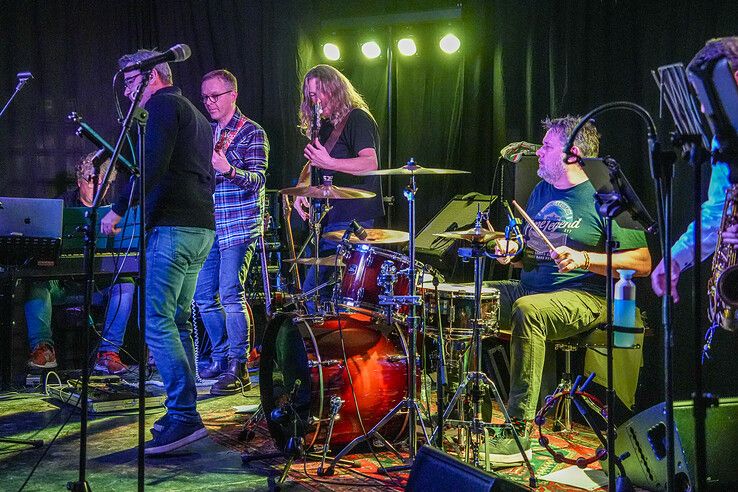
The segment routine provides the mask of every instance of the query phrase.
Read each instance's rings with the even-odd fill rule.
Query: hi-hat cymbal
[[[401,175],[438,175],[461,174],[469,174],[469,171],[455,169],[433,168],[422,167],[422,166],[415,164],[409,164],[398,168],[375,170],[357,174],[357,175],[368,176]]]
[[[409,235],[407,232],[388,229],[365,229],[367,236],[364,240],[360,239],[352,234],[349,239],[349,242],[356,244],[380,244],[401,243],[409,241]],[[344,231],[333,231],[324,234],[322,238],[335,242],[341,241]]]
[[[451,231],[433,234],[436,236],[451,239],[459,239],[474,242],[480,242],[485,243],[495,239],[502,239],[505,237],[504,233],[493,231],[483,228],[471,228],[465,230]]]
[[[376,193],[359,189],[329,185],[321,185],[317,186],[300,186],[285,188],[278,191],[284,195],[300,196],[309,198],[324,199],[361,199],[376,197]]]
[[[343,266],[343,259],[338,257],[338,263],[336,263],[336,255],[331,255],[331,256],[315,258],[313,257],[307,257],[295,259],[291,258],[287,259],[283,259],[282,261],[290,263],[294,263],[306,265],[331,266],[338,264],[338,266]]]

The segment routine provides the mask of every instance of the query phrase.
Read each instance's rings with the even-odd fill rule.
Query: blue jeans
[[[250,328],[244,284],[248,273],[250,263],[255,251],[257,238],[229,247],[220,249],[217,236],[198,277],[194,298],[199,310],[205,328],[212,343],[211,358],[215,361],[230,359],[246,362],[249,354],[249,332]]]
[[[303,292],[307,292],[326,282],[335,269],[328,267],[317,267],[317,284],[315,278],[316,266],[311,266],[306,271],[306,275],[302,287]],[[336,253],[338,242],[321,239],[319,242],[319,256],[329,256]],[[324,228],[321,231],[321,235],[328,232],[339,231],[344,231],[349,227],[350,221],[340,221],[325,224]],[[332,287],[325,287],[320,290],[320,299],[323,303],[328,300],[332,291]],[[363,228],[372,228],[374,223],[374,218],[358,222]],[[306,309],[311,313],[316,312],[314,302],[311,300],[306,302]],[[309,246],[304,255],[306,257],[312,256],[311,249]]]
[[[198,274],[211,248],[214,238],[214,230],[194,227],[160,226],[152,228],[147,234],[146,307],[146,341],[155,361],[167,394],[166,406],[169,415],[176,420],[189,423],[199,423],[201,419],[196,409],[196,394],[194,345],[192,340],[191,305]]]
[[[29,344],[32,349],[42,343],[53,346],[51,325],[52,305],[75,304],[82,304],[84,300],[84,284],[77,282],[62,282],[58,280],[33,282],[29,288],[24,307],[28,332]],[[123,339],[134,299],[135,285],[131,279],[126,278],[113,285],[93,292],[92,303],[97,306],[103,306],[107,297],[109,301],[99,351],[105,351],[118,352],[123,343]]]

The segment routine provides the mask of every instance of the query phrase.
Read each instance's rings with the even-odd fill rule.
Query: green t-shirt
[[[527,212],[555,247],[567,246],[575,250],[584,250],[601,253],[605,252],[605,221],[598,213],[594,199],[595,189],[589,180],[568,189],[561,190],[542,180],[534,189],[528,202]],[[583,269],[577,269],[567,273],[560,273],[551,257],[544,241],[526,224],[523,230],[526,246],[523,257],[523,270],[521,274],[521,282],[526,288],[539,292],[548,292],[561,289],[580,289],[594,294],[605,295],[605,284],[604,277]],[[614,221],[613,226],[613,238],[619,242],[619,250],[625,250],[646,247],[645,234],[641,231],[621,228]]]

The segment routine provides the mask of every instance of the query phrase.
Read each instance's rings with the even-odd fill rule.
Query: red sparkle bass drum
[[[267,326],[262,347],[260,371],[260,395],[269,430],[281,450],[293,434],[296,423],[299,435],[304,437],[306,450],[315,444],[325,444],[332,397],[340,397],[344,402],[334,422],[330,446],[345,444],[363,433],[349,379],[350,373],[364,429],[368,431],[398,403],[406,396],[408,383],[407,346],[404,336],[398,327],[379,324],[367,315],[342,313],[319,321],[303,320],[288,314],[275,317]],[[382,430],[382,436],[392,442],[401,437],[407,419],[404,414],[395,416]],[[346,362],[343,355],[341,332],[345,348]]]

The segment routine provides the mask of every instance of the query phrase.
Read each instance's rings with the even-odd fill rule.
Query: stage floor
[[[187,491],[191,490],[248,491],[269,489],[269,483],[281,474],[285,462],[279,459],[242,465],[241,452],[274,452],[273,441],[264,427],[257,428],[255,438],[246,444],[237,439],[249,415],[235,413],[235,406],[259,404],[258,384],[246,396],[202,397],[198,405],[210,436],[187,447],[181,452],[169,456],[146,459],[146,487],[153,490]],[[80,423],[78,412],[37,392],[0,392],[0,437],[44,440],[45,448],[38,449],[0,443],[0,490],[19,490],[37,463],[37,468],[23,490],[32,491],[63,490],[68,482],[78,480]],[[137,489],[137,412],[132,412],[91,417],[89,421],[87,480],[93,490],[127,491]],[[377,463],[370,453],[349,455],[363,466],[356,470],[339,468],[333,477],[321,478],[316,475],[317,463],[298,463],[291,468],[288,480],[289,490],[308,490],[331,491],[402,489],[408,474],[393,474],[394,484],[377,472]],[[546,474],[569,467],[564,464],[556,464],[549,453],[533,441],[533,466],[539,478],[538,490],[560,491],[581,489],[539,479]],[[580,452],[590,456],[597,442],[591,431],[578,426],[575,432],[565,439],[554,437],[554,442],[565,455],[576,457]],[[525,486],[528,481],[528,473],[524,467],[500,470],[500,476]],[[147,430],[164,411],[163,407],[146,413]],[[380,451],[379,456],[385,466],[397,464],[393,454]],[[598,474],[599,464],[594,464],[591,472]],[[58,437],[49,449],[48,444],[58,432]]]

